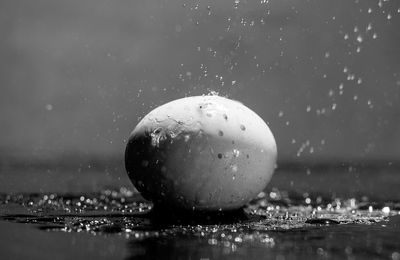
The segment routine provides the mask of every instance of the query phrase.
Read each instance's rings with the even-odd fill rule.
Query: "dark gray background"
[[[0,154],[3,161],[9,158],[40,160],[59,158],[109,157],[122,158],[127,137],[142,116],[156,106],[177,98],[215,91],[241,101],[255,111],[268,122],[277,140],[280,159],[290,161],[313,160],[397,160],[400,154],[400,1],[301,0],[269,1],[186,1],[77,1],[30,1],[14,0],[0,2]]]

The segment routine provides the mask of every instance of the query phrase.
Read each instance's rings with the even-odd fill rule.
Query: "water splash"
[[[118,190],[104,190],[99,193],[85,194],[0,194],[0,207],[19,208],[19,213],[2,215],[0,219],[15,222],[36,224],[39,229],[51,231],[72,232],[85,232],[97,235],[114,233],[122,234],[128,238],[142,239],[148,237],[168,236],[186,233],[207,237],[213,241],[219,243],[228,239],[231,243],[249,241],[255,241],[262,243],[267,237],[259,232],[263,232],[271,230],[283,230],[303,228],[313,225],[324,225],[357,223],[368,224],[385,221],[387,216],[399,214],[400,203],[378,203],[350,198],[351,199],[312,197],[308,193],[289,196],[287,192],[274,189],[268,194],[263,192],[259,194],[258,198],[249,203],[244,210],[244,214],[216,218],[215,223],[211,219],[184,220],[184,226],[180,221],[163,222],[163,218],[155,219],[151,217],[152,204],[146,201],[135,191],[122,188]],[[161,222],[162,228],[156,228]],[[233,237],[221,237],[222,234]],[[168,215],[167,211],[162,215]],[[204,222],[204,225],[197,225]]]

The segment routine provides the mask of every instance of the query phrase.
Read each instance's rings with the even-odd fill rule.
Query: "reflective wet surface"
[[[299,258],[400,259],[400,245],[398,241],[400,234],[400,203],[392,202],[374,202],[366,198],[314,197],[307,194],[297,194],[274,189],[262,193],[242,210],[228,213],[217,212],[213,214],[186,212],[174,212],[167,209],[155,208],[135,191],[127,188],[120,188],[88,193],[26,193],[0,194],[1,251],[5,259],[28,258],[50,259],[59,256],[63,258],[85,258],[89,257],[129,259],[223,259],[258,259],[262,258],[275,259],[292,259]]]

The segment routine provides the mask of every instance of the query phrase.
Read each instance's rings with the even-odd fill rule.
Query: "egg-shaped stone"
[[[242,207],[264,189],[270,180],[275,168],[277,153],[276,142],[267,124],[254,112],[240,102],[217,96],[194,96],[175,100],[158,107],[145,116],[131,133],[125,152],[125,164],[128,175],[136,188],[145,198],[161,205],[180,209],[213,211],[218,210],[232,210]]]

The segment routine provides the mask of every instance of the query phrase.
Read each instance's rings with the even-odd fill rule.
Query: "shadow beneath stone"
[[[236,210],[224,211],[195,211],[185,210],[168,207],[157,205],[156,204],[149,214],[152,223],[156,226],[184,225],[221,225],[234,224],[249,221],[254,221],[254,218],[262,218],[259,216],[254,216],[249,214],[242,208]]]

